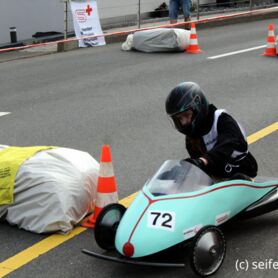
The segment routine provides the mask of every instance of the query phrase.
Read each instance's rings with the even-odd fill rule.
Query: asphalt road
[[[239,119],[249,135],[273,123],[278,121],[277,67],[278,58],[261,56],[263,49],[256,50],[213,60],[207,58],[212,56],[263,45],[267,34],[267,27],[270,22],[278,26],[278,19],[212,28],[198,31],[199,43],[204,52],[198,55],[191,55],[182,53],[150,54],[135,52],[122,52],[119,43],[99,48],[81,50],[13,61],[0,64],[0,112],[8,110],[11,114],[0,117],[0,143],[10,145],[52,145],[68,147],[87,151],[98,160],[102,143],[110,144],[112,149],[113,163],[118,184],[120,199],[140,189],[148,177],[154,173],[164,160],[188,157],[184,147],[184,138],[173,129],[164,112],[164,101],[170,89],[180,82],[186,80],[196,81],[204,88],[210,101],[220,107],[225,108]],[[11,273],[9,277],[158,277],[195,277],[188,266],[186,269],[156,269],[114,264],[91,258],[81,253],[82,248],[90,249],[95,247],[92,231],[86,231]],[[278,262],[278,212],[273,212],[266,215],[243,222],[230,225],[225,231],[228,247],[227,254],[224,264],[215,277],[277,277],[278,269],[250,269],[246,271],[236,271],[235,264],[237,260],[247,260],[251,262],[266,262],[271,259]],[[0,223],[0,263],[5,260],[46,237],[19,230],[4,223]],[[278,136],[277,131],[249,146],[259,163],[259,175],[268,176],[278,176],[277,158],[278,154],[277,142]]]

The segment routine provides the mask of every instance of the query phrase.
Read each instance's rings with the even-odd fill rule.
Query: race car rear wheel
[[[103,208],[98,217],[96,221],[94,233],[95,235],[95,239],[98,245],[102,248],[106,250],[111,250],[115,249],[115,237],[117,229],[118,226],[120,221],[126,210],[126,209],[123,205],[115,203],[107,205]]]
[[[208,276],[213,274],[219,269],[223,262],[225,257],[226,249],[226,243],[222,231],[218,228],[214,226],[206,226],[201,229],[197,234],[194,239],[192,243],[191,265],[194,272],[201,276]]]

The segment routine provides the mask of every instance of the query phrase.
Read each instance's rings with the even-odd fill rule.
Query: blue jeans
[[[191,17],[190,16],[190,0],[170,0],[169,5],[169,15],[170,19],[177,19],[178,17],[178,13],[181,6],[182,8],[183,14],[185,18]]]

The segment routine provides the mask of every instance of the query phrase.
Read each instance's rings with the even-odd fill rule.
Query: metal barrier
[[[123,1],[115,1],[112,6],[105,6],[105,3],[99,2],[98,8],[101,16],[102,13],[107,13],[107,11],[117,11],[125,9],[129,9],[129,14],[120,16],[120,22],[112,24],[106,22],[100,17],[103,29],[108,29],[113,26],[118,25],[119,27],[132,26],[136,26],[140,28],[143,22],[155,20],[155,19],[151,17],[152,12],[164,1],[168,5],[170,0],[126,0],[127,4]],[[245,11],[262,8],[266,8],[274,6],[277,6],[278,0],[206,0],[208,1],[200,0],[191,0],[191,15],[196,17],[198,21],[202,15],[206,15],[209,13],[222,13],[234,11]],[[62,0],[64,3],[64,37],[66,40],[67,36],[69,23],[72,24],[72,19],[68,5],[69,5],[69,0]],[[155,18],[160,21],[163,18]]]

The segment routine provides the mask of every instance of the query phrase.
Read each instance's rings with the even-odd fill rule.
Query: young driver
[[[248,144],[243,129],[239,124],[228,112],[223,109],[217,109],[213,104],[209,104],[202,89],[195,82],[183,82],[178,85],[171,91],[166,100],[166,112],[173,122],[175,127],[178,131],[186,136],[186,148],[190,156],[187,160],[199,167],[212,176],[220,178],[239,179],[245,179],[249,180],[257,175],[257,163],[255,159],[248,150]]]

